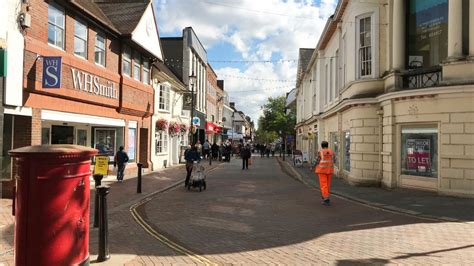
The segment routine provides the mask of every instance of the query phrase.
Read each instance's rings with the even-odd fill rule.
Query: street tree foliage
[[[259,118],[257,136],[259,132],[262,137],[267,137],[278,136],[283,138],[289,135],[294,135],[294,129],[296,122],[296,110],[292,109],[289,109],[287,114],[285,107],[286,98],[282,96],[274,98],[270,97],[267,102],[264,106],[262,106],[263,111],[263,115]],[[277,138],[275,138],[270,141],[273,141]]]

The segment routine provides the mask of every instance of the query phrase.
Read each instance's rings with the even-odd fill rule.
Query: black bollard
[[[95,195],[94,214],[94,220],[93,227],[96,228],[99,226],[98,218],[99,214],[99,196],[97,191],[97,187],[101,186],[101,180],[103,179],[103,175],[101,174],[94,174],[93,176],[95,183],[95,189],[96,187]]]
[[[212,156],[209,156],[209,165],[212,165]]]
[[[106,196],[110,191],[110,186],[100,186],[96,188],[98,192],[99,196],[99,250],[98,255],[97,262],[102,262],[110,259],[109,249],[108,242],[108,225],[107,204]]]
[[[138,168],[137,185],[137,193],[142,193],[142,168],[143,164],[141,163],[137,163]]]

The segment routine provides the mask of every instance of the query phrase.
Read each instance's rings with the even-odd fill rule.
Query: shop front
[[[211,144],[219,142],[221,138],[220,137],[222,133],[222,127],[219,126],[211,122],[206,122],[206,138]]]

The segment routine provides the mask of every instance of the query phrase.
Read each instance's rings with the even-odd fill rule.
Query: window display
[[[130,162],[135,160],[136,142],[136,128],[129,128],[128,132],[128,148],[127,150]]]
[[[403,128],[402,130],[401,172],[405,175],[411,175],[427,177],[437,178],[438,174],[437,172],[438,168],[437,162],[438,160],[438,135],[436,127],[420,127],[418,128]]]
[[[344,170],[349,172],[351,168],[350,167],[350,131],[345,131],[344,134],[344,146],[343,144],[344,152],[344,164],[343,166]]]
[[[96,128],[95,131],[95,138],[94,136],[95,143],[95,147],[98,151],[99,156],[100,155],[105,155],[113,157],[115,155],[116,147],[115,143],[116,139],[116,130],[114,129],[108,129]]]

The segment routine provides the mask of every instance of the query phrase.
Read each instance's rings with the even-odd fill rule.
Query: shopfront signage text
[[[60,88],[61,86],[61,75],[62,61],[61,57],[54,56],[50,57],[49,56],[45,56],[44,58],[43,56],[43,64],[42,87],[45,88]]]
[[[104,81],[99,77],[95,75],[72,68],[71,69],[73,80],[73,85],[74,89],[92,94],[114,99],[118,99],[118,90],[113,82],[109,81]]]
[[[408,139],[406,144],[407,150],[407,168],[411,170],[415,170],[422,173],[431,172],[431,163],[430,156],[431,158],[430,143],[430,139]]]
[[[101,174],[105,176],[108,175],[108,171],[109,157],[107,156],[96,156],[95,159],[95,163],[94,174]]]

